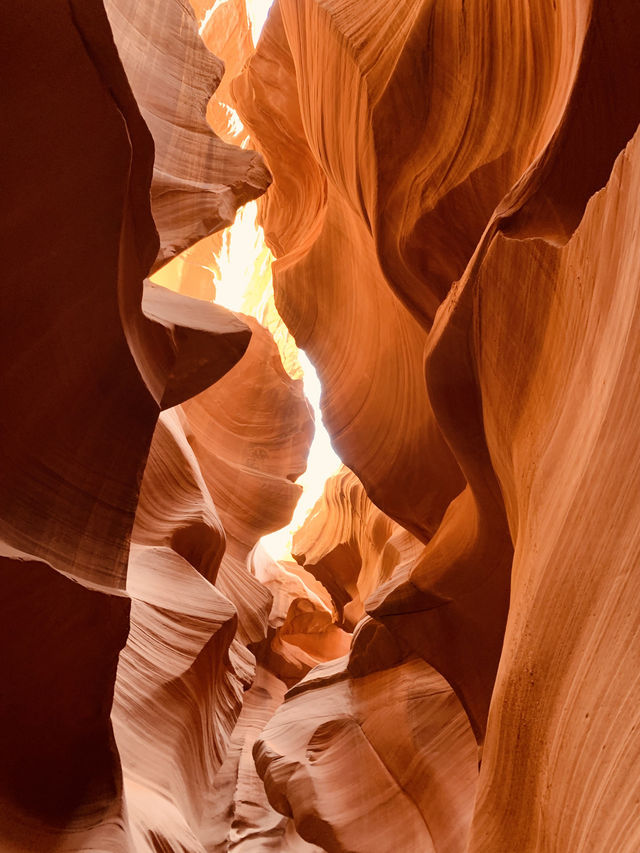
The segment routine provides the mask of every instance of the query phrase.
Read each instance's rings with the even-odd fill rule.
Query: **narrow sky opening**
[[[217,258],[218,269],[214,275],[217,302],[232,310],[250,314],[263,322],[262,311],[267,293],[272,300],[271,271],[271,256],[265,244],[262,230],[257,224],[257,205],[252,201],[239,210],[234,224],[224,231],[222,249]],[[262,538],[262,544],[274,559],[290,559],[291,538],[322,494],[326,480],[338,470],[341,464],[322,421],[320,406],[321,384],[312,363],[302,350],[296,349],[297,360],[302,369],[305,394],[315,413],[315,436],[309,452],[307,471],[296,481],[304,488],[291,523],[284,528]],[[265,279],[270,283],[261,286],[264,296],[256,302],[254,288],[255,281],[264,283]],[[286,367],[286,358],[281,350]],[[280,337],[275,331],[276,340]]]
[[[246,6],[249,19],[251,25],[254,44],[257,44],[257,42],[267,17],[270,8],[274,0],[246,0]]]
[[[315,436],[309,452],[307,470],[297,481],[304,488],[290,524],[280,530],[263,537],[261,543],[275,560],[290,559],[292,535],[302,524],[316,502],[321,496],[327,479],[338,471],[341,464],[322,421],[320,406],[321,386],[316,371],[304,352],[298,349],[275,309],[271,270],[272,257],[265,243],[262,230],[257,223],[257,203],[251,202],[240,209],[233,224],[222,232],[213,256],[202,265],[203,271],[211,275],[211,285],[215,287],[215,301],[233,311],[252,315],[272,332],[279,348],[285,369],[294,377],[302,377],[305,393],[313,408],[315,419]],[[245,0],[253,42],[257,43],[273,0]],[[227,108],[229,125],[225,130],[242,135],[242,122],[231,104],[223,104]],[[200,29],[203,34],[209,19],[229,0],[216,0],[204,15]],[[159,283],[172,287],[171,279],[174,274],[169,268],[158,275]],[[237,139],[236,144],[250,144],[249,138]],[[204,292],[199,298],[208,298]]]
[[[298,357],[304,373],[303,378],[305,393],[314,410],[316,430],[308,457],[307,470],[297,481],[303,488],[303,493],[296,507],[291,523],[286,527],[262,538],[261,542],[273,559],[290,559],[292,534],[301,526],[316,502],[321,496],[327,479],[338,471],[342,463],[332,446],[329,435],[322,421],[320,407],[321,385],[314,367],[302,349],[298,351]]]

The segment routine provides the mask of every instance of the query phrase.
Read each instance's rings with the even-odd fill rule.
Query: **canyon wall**
[[[360,569],[362,510],[344,493],[338,502],[327,492],[326,522],[311,520],[298,537],[299,559],[326,584],[342,617],[368,593],[347,660],[336,667],[321,667],[291,691],[256,745],[256,762],[273,806],[293,816],[302,836],[330,850],[635,851],[640,843],[638,752],[637,477],[638,156],[640,11],[633,2],[528,1],[490,10],[485,3],[279,1],[273,7],[255,56],[233,87],[240,113],[275,180],[260,207],[266,238],[277,259],[273,269],[277,309],[323,378],[323,418],[343,459],[382,513],[422,542],[421,551],[382,576],[376,566],[379,550],[366,558],[366,572],[379,574],[372,585]],[[449,684],[465,711],[478,747],[472,751],[453,697],[434,737],[427,728]],[[413,684],[426,679],[413,704],[405,687],[408,670]],[[372,516],[368,549],[382,531]],[[447,791],[438,771],[447,765]]]
[[[201,45],[194,14],[180,2],[157,5],[108,3],[113,32],[101,2],[71,3],[49,0],[37,12],[7,9],[2,15],[5,110],[10,126],[3,149],[4,227],[13,252],[3,287],[2,460],[0,479],[2,590],[2,697],[0,703],[0,848],[9,851],[202,851],[212,831],[226,836],[232,817],[213,818],[222,801],[213,788],[257,664],[249,647],[279,647],[284,669],[300,657],[302,674],[327,656],[322,643],[347,649],[328,607],[278,564],[269,567],[262,584],[250,564],[260,536],[288,522],[301,490],[294,481],[304,469],[314,421],[299,380],[288,377],[270,333],[250,318],[153,284],[144,276],[171,254],[233,219],[236,206],[264,191],[270,179],[259,155],[217,140],[203,121],[208,99],[224,66]],[[269,834],[301,850],[310,849],[288,821],[273,813],[263,795]],[[317,656],[304,656],[292,627],[298,610],[316,640]],[[277,610],[270,589],[283,590]]]
[[[0,442],[0,848],[11,853],[208,853],[269,851],[351,853],[635,853],[640,847],[639,641],[640,309],[640,8],[634,0],[523,0],[499,6],[475,0],[276,0],[254,52],[244,1],[42,0],[36,13],[19,5],[0,12],[4,86],[3,234],[9,245],[3,289]],[[315,429],[292,338],[313,362],[322,383],[322,418],[344,463],[292,540],[291,560],[274,560],[259,539],[289,524]],[[265,265],[245,297],[262,321],[217,306],[210,273],[238,207],[259,195],[259,221],[273,255],[273,295]]]
[[[262,194],[269,184],[269,176],[259,155],[216,137],[206,120],[206,110],[214,91],[220,86],[225,70],[224,62],[206,48],[199,34],[195,13],[188,3],[175,0],[104,0],[120,58],[141,113],[153,137],[155,153],[151,200],[152,212],[160,237],[160,249],[155,266],[161,265],[202,238],[233,222],[238,207]]]

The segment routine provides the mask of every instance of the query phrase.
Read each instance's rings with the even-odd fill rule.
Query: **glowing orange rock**
[[[373,591],[344,669],[322,667],[293,689],[257,744],[256,755],[273,805],[294,817],[303,836],[332,850],[377,849],[364,817],[377,790],[372,772],[347,778],[338,754],[357,749],[328,696],[339,682],[348,695],[378,672],[394,697],[393,680],[415,655],[437,669],[458,695],[484,751],[470,840],[460,835],[453,850],[636,850],[640,823],[632,805],[638,795],[635,674],[639,625],[634,617],[637,508],[634,498],[636,391],[637,139],[619,156],[640,122],[640,80],[635,47],[640,37],[640,12],[634,3],[539,0],[487,15],[483,3],[397,3],[278,0],[256,53],[234,88],[241,113],[274,176],[273,190],[261,207],[266,236],[278,259],[274,267],[276,303],[289,328],[308,351],[324,383],[324,419],[342,456],[379,508],[423,541],[424,550]],[[388,822],[405,845],[425,847],[422,827],[387,810]],[[344,590],[343,563],[326,567],[327,583]]]
[[[413,563],[423,550],[422,544],[378,509],[368,498],[362,485],[351,471],[343,467],[338,474],[328,480],[322,496],[293,540],[293,551],[299,563],[322,583],[330,593],[339,616],[352,629],[364,615],[364,603],[369,595],[390,578],[400,564]]]

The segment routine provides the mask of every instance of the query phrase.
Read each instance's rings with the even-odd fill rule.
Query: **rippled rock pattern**
[[[330,594],[339,620],[351,631],[365,615],[364,604],[369,595],[390,578],[400,565],[412,564],[421,552],[422,547],[419,541],[387,516],[372,503],[359,480],[349,469],[343,467],[338,474],[328,480],[321,498],[293,539],[293,553],[298,563],[320,581]]]
[[[153,216],[160,235],[160,246],[156,267],[162,264],[200,239],[232,223],[238,207],[262,194],[269,184],[269,176],[259,154],[228,143],[213,134],[205,118],[208,103],[226,71],[223,61],[208,51],[199,35],[195,14],[187,0],[104,0],[114,38],[130,84],[143,117],[153,136],[155,155],[151,199]]]
[[[276,0],[253,56],[243,2],[104,0],[88,0],[44,0],[0,10],[4,106],[2,235],[7,246],[3,284],[0,443],[0,849],[13,853],[264,853],[553,853],[636,853],[640,848],[639,385],[640,343],[640,8],[635,0],[450,0]],[[315,426],[287,341],[287,373],[272,334],[255,320],[192,297],[208,291],[190,278],[204,250],[196,241],[232,220],[239,205],[265,192],[259,214],[273,254],[275,306],[322,379],[322,416],[344,463],[293,540],[294,562],[277,562],[261,546],[260,537],[289,523]],[[192,257],[172,291],[146,280],[149,271],[188,247]],[[258,155],[232,123],[233,97]],[[230,83],[215,52],[229,57]]]
[[[241,114],[275,179],[260,211],[274,263],[275,305],[323,378],[323,416],[337,448],[378,508],[424,543],[421,553],[381,582],[363,605],[372,618],[357,629],[345,670],[324,670],[292,690],[256,745],[255,756],[273,806],[293,817],[302,836],[330,851],[425,849],[502,853],[506,851],[635,851],[640,843],[638,748],[637,487],[637,331],[638,271],[637,142],[632,138],[640,120],[640,9],[633,3],[535,0],[487,9],[487,4],[329,0],[278,0],[271,12],[256,53],[234,88]],[[420,798],[412,798],[425,823],[412,825],[386,788],[385,820],[374,806],[382,787],[350,739],[346,718],[371,727],[376,758],[388,767],[408,729],[393,718],[376,721],[373,705],[354,709],[353,698],[374,672],[386,673],[385,700],[402,715],[402,670],[418,658],[435,668],[457,693],[476,736],[481,767],[476,786],[463,784],[469,757],[441,741],[441,757],[422,771],[422,785],[436,784],[438,761],[452,761],[458,775],[439,815],[462,831],[442,837]],[[319,527],[299,549],[305,563],[328,576],[334,598],[354,601],[358,554],[335,506],[331,523],[346,530],[341,559],[328,550]],[[429,718],[430,699],[410,712],[410,728]],[[395,734],[391,746],[381,736],[387,726]],[[458,812],[453,789],[467,802]],[[340,689],[350,698],[343,711]]]
[[[102,4],[46,0],[37,11],[21,6],[0,12],[6,131],[2,139],[3,229],[15,259],[6,265],[3,287],[1,384],[4,403],[0,471],[0,553],[2,557],[2,700],[0,704],[0,846],[6,850],[126,850],[121,768],[109,717],[119,654],[127,639],[130,605],[126,590],[130,538],[146,459],[160,411],[206,388],[240,359],[252,335],[245,323],[217,306],[205,306],[194,316],[191,301],[166,292],[160,296],[142,282],[158,252],[158,239],[149,204],[154,149],[116,51]]]
[[[13,851],[135,850],[135,797],[128,792],[131,764],[142,760],[141,779],[151,778],[151,812],[165,795],[166,767],[182,742],[170,729],[204,718],[207,749],[196,738],[194,767],[199,772],[167,821],[174,828],[192,818],[204,793],[201,781],[220,760],[253,670],[253,656],[235,639],[236,607],[211,585],[224,550],[224,532],[175,414],[167,414],[151,444],[160,414],[213,384],[241,359],[253,334],[247,323],[224,309],[172,293],[145,280],[159,247],[149,201],[154,159],[154,144],[129,87],[101,2],[67,3],[48,0],[37,11],[19,7],[2,13],[4,108],[10,130],[4,135],[2,173],[5,233],[17,260],[7,264],[3,290],[3,390],[0,547],[2,570],[0,745],[0,848]],[[139,490],[151,446],[151,461],[143,481],[156,479],[158,467],[177,459],[175,477],[190,487],[168,506],[149,505],[149,488]],[[175,699],[175,712],[165,717],[167,751],[130,757],[136,727],[151,736],[162,690]],[[150,716],[127,714],[124,726],[117,719],[130,674],[143,657],[144,678],[134,678],[129,703],[154,695]],[[109,713],[116,690],[115,740]],[[270,596],[263,592],[264,624],[268,618]],[[148,792],[135,782],[135,793],[143,802]],[[177,774],[169,793],[181,785]]]
[[[163,414],[156,429],[142,485],[132,540],[127,589],[132,601],[130,634],[119,663],[112,717],[122,760],[126,798],[136,850],[155,851],[158,845],[198,852],[212,839],[222,838],[222,848],[244,820],[235,785],[241,785],[247,771],[239,770],[235,750],[246,715],[238,722],[245,694],[254,680],[257,658],[277,674],[297,681],[319,662],[346,652],[349,640],[334,623],[329,609],[281,566],[255,550],[260,536],[283,525],[291,515],[301,487],[292,481],[304,470],[314,422],[300,380],[292,380],[283,369],[275,343],[268,331],[247,316],[252,335],[245,356],[213,386],[177,408]],[[315,615],[315,627],[308,618],[298,632],[322,648],[312,657],[296,645],[292,629],[294,605]],[[251,839],[265,832],[283,837],[288,823],[273,814],[263,794],[267,822],[253,820]],[[292,824],[287,833],[302,844]],[[256,774],[252,785],[262,787]]]

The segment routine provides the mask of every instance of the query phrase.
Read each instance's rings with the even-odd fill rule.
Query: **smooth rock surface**
[[[207,105],[224,74],[224,62],[208,51],[199,35],[196,17],[190,5],[179,0],[104,0],[121,60],[141,112],[153,136],[155,155],[151,196],[153,216],[160,235],[160,247],[155,266],[159,266],[200,239],[232,223],[238,207],[262,194],[269,184],[269,175],[259,154],[228,143],[215,136],[205,119]]]
[[[635,488],[637,233],[637,141],[630,142],[640,120],[639,11],[635,3],[539,0],[488,11],[485,3],[378,2],[363,6],[348,0],[279,0],[271,12],[257,52],[233,87],[241,114],[275,179],[260,218],[273,251],[276,306],[323,378],[323,414],[336,446],[376,506],[424,542],[424,549],[372,590],[346,662],[347,679],[334,667],[321,667],[292,689],[255,748],[272,804],[295,819],[302,836],[333,850],[387,850],[367,808],[378,790],[368,771],[348,777],[335,751],[342,719],[325,695],[377,676],[393,679],[416,656],[435,668],[458,694],[476,736],[482,761],[470,833],[451,842],[461,852],[635,850],[639,842],[636,702],[638,627],[634,606],[637,500]],[[298,536],[305,564],[318,566],[339,607],[357,594],[358,560],[347,512],[340,501]],[[420,830],[388,806],[385,821],[408,850],[426,849]],[[326,546],[332,526],[345,532],[341,559]],[[327,725],[308,753],[317,712]],[[318,782],[335,769],[326,793]],[[341,753],[357,753],[344,735]]]
[[[636,853],[640,848],[639,385],[640,343],[640,8],[635,0],[450,0],[276,0],[254,53],[244,0],[104,0],[51,0],[18,6],[0,12],[3,81],[2,234],[6,245],[0,351],[0,849],[9,853],[313,853]],[[274,560],[259,540],[291,522],[315,427],[295,344],[306,351],[322,381],[321,416],[344,463],[292,541],[296,562]],[[266,191],[258,210],[274,268],[249,213],[237,225],[255,239],[241,291],[246,317],[211,303],[224,271],[240,269],[221,254],[235,242],[216,230],[233,221],[238,206]]]

